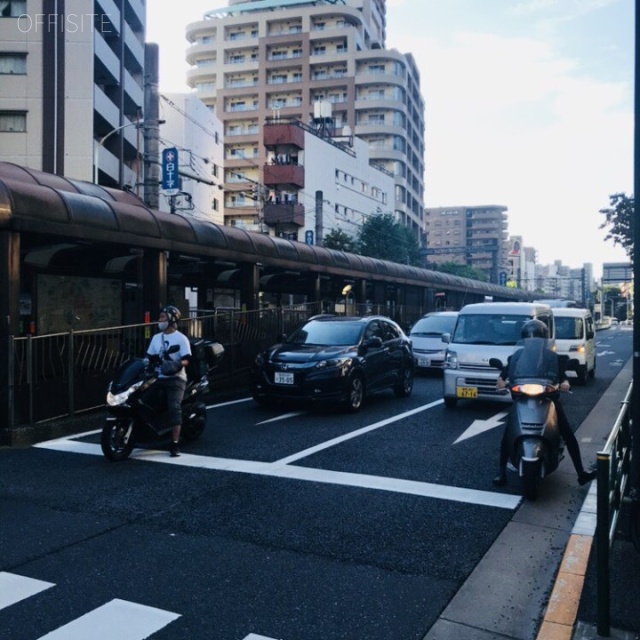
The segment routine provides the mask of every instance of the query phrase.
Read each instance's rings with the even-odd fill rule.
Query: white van
[[[559,355],[578,360],[579,366],[576,372],[579,384],[586,384],[587,380],[595,377],[596,359],[595,328],[593,319],[589,310],[581,308],[553,308],[556,337],[556,350]]]
[[[488,365],[490,358],[497,358],[506,364],[508,358],[522,343],[520,334],[522,325],[528,320],[539,319],[549,327],[550,340],[554,341],[554,317],[550,306],[543,304],[520,302],[491,302],[466,305],[460,310],[457,323],[452,335],[443,335],[443,340],[448,343],[443,372],[443,394],[445,407],[454,408],[459,399],[478,399],[511,402],[511,396],[508,389],[496,390],[496,382],[500,372]]]

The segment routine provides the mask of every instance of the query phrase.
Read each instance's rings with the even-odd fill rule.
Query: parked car
[[[255,358],[253,396],[258,404],[269,404],[275,401],[287,401],[322,402],[325,406],[333,401],[352,412],[359,411],[366,395],[390,388],[400,397],[408,397],[412,394],[414,378],[414,363],[411,342],[396,322],[384,316],[353,317],[347,316],[322,315],[313,317],[280,342],[261,353]]]
[[[430,370],[442,370],[447,344],[441,340],[444,333],[453,334],[458,315],[457,311],[430,312],[419,319],[411,329],[409,335],[412,342],[415,364],[417,369]]]

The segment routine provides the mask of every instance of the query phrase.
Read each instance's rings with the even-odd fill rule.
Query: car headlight
[[[339,358],[323,360],[316,364],[316,368],[320,369],[327,368],[340,368],[344,366],[350,362],[350,358]]]
[[[458,363],[457,352],[450,350],[445,351],[444,368],[457,369],[458,367]]]
[[[585,351],[584,345],[576,344],[570,346],[569,349],[570,352],[584,353]]]
[[[139,381],[130,387],[126,390],[118,394],[114,394],[109,391],[107,395],[107,404],[110,406],[118,406],[123,404],[127,401],[131,394],[141,387],[144,381]]]

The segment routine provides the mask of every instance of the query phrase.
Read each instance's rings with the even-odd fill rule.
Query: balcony
[[[263,141],[264,146],[268,148],[283,145],[291,145],[295,146],[299,149],[304,149],[304,129],[294,124],[270,124],[264,126]]]
[[[300,188],[304,188],[305,184],[305,174],[304,167],[300,165],[288,164],[269,164],[264,166],[264,184],[268,186],[278,186],[283,187],[287,186]]]
[[[304,217],[305,219],[304,206],[297,203],[295,204],[266,204],[263,209],[263,215],[264,223],[270,226],[275,226],[281,224],[292,224],[302,228],[305,224]]]

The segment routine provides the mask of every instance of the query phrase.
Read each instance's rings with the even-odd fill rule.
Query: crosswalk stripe
[[[274,638],[266,637],[267,636],[257,635],[252,633],[250,634],[243,639],[246,640],[275,640]]]
[[[41,640],[94,640],[143,640],[180,617],[179,614],[119,599],[115,599],[105,604],[38,639]]]
[[[0,572],[0,610],[39,593],[54,586],[55,584],[5,572]]]

